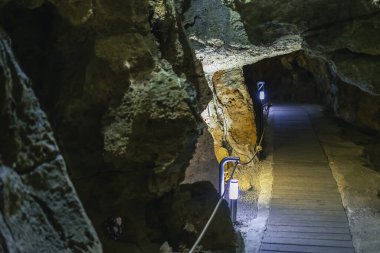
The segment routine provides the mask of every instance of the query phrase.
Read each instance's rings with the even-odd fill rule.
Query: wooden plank
[[[284,203],[297,203],[304,204],[315,203],[319,203],[324,205],[331,204],[337,204],[342,205],[341,199],[340,198],[336,199],[328,199],[322,198],[319,196],[317,196],[313,198],[290,198],[286,196],[287,197],[279,198],[273,198],[271,199],[271,203],[279,204]]]
[[[337,192],[333,193],[328,192],[330,193],[321,192],[323,193],[317,192],[309,192],[311,193],[303,192],[291,192],[279,191],[277,192],[272,194],[272,199],[280,198],[281,199],[317,199],[334,200],[341,201],[341,197]]]
[[[295,186],[290,184],[288,185],[277,185],[276,182],[275,182],[272,187],[273,192],[274,191],[276,190],[285,191],[302,192],[306,192],[304,193],[311,192],[321,192],[319,193],[337,192],[337,188],[335,187],[330,187],[326,188],[319,186],[313,186],[307,187],[306,185],[300,186]]]
[[[325,205],[317,203],[311,203],[307,205],[306,204],[288,203],[273,203],[272,201],[271,206],[271,208],[278,209],[290,209],[309,210],[318,210],[337,211],[344,211],[343,207],[341,204],[333,205]]]
[[[326,159],[325,159],[321,161],[306,161],[308,162],[302,161],[296,161],[292,163],[285,163],[278,161],[274,160],[272,163],[272,164],[275,169],[279,166],[286,166],[290,168],[295,167],[299,167],[324,166],[328,166],[329,164],[328,160]]]
[[[330,195],[331,196],[335,196],[341,199],[340,195],[337,190],[326,191],[322,191],[319,189],[310,189],[302,191],[301,191],[298,189],[292,189],[288,187],[287,188],[283,187],[281,188],[277,187],[273,187],[272,192],[273,195],[281,194],[284,195],[284,194],[289,195],[294,195],[307,196],[307,195],[311,196],[315,195],[326,196]]]
[[[274,195],[272,195],[272,200],[277,199],[288,200],[286,201],[302,200],[317,201],[319,200],[324,201],[328,201],[338,203],[342,202],[340,196],[326,195],[299,195],[287,193],[283,193],[281,194],[277,193]]]
[[[265,237],[262,242],[265,243],[277,244],[298,245],[320,246],[326,246],[352,248],[353,246],[352,242],[351,241],[331,240],[309,239],[311,238],[306,239],[302,238],[279,238]]]
[[[340,200],[336,201],[337,200],[314,199],[294,199],[278,198],[274,198],[272,199],[271,200],[271,204],[278,205],[287,205],[302,206],[309,207],[313,206],[324,207],[334,207],[332,206],[342,207],[342,204]]]
[[[280,215],[278,214],[285,215],[301,215],[308,216],[306,215],[315,216],[319,216],[328,215],[337,216],[346,217],[346,215],[343,211],[337,210],[312,210],[304,209],[284,208],[274,208],[272,207],[270,211],[270,215]]]
[[[303,220],[299,221],[293,220],[286,220],[274,219],[270,218],[268,222],[269,225],[275,225],[294,226],[303,226],[322,227],[336,227],[347,228],[349,227],[347,221],[342,222],[330,221],[309,221]]]
[[[309,189],[308,188],[312,189],[314,188],[320,190],[327,190],[334,191],[338,188],[335,182],[330,182],[321,180],[315,181],[310,180],[310,182],[305,182],[308,180],[290,180],[278,179],[274,179],[274,188],[286,187],[291,186],[292,188],[301,187],[305,189]]]
[[[305,180],[290,180],[280,179],[282,178],[276,179],[275,177],[274,182],[274,186],[277,187],[282,187],[282,186],[286,187],[290,186],[294,188],[297,187],[304,188],[302,189],[314,188],[322,190],[328,189],[333,190],[337,189],[337,186],[335,182],[326,182],[322,180],[315,181],[311,181],[309,182]]]
[[[291,173],[293,170],[300,171],[316,172],[321,171],[328,171],[332,172],[329,166],[329,162],[327,160],[323,160],[323,161],[319,163],[317,162],[309,162],[305,163],[305,162],[285,163],[273,162],[272,164],[275,172],[276,171],[289,170]]]
[[[330,171],[325,170],[323,171],[314,171],[310,172],[300,171],[287,171],[275,172],[273,173],[274,177],[275,180],[292,181],[301,181],[310,180],[313,182],[321,182],[319,181],[333,183],[336,185],[336,182],[332,175]]]
[[[272,244],[262,243],[261,248],[261,250],[282,251],[281,252],[287,251],[290,252],[298,252],[313,253],[317,252],[324,253],[355,253],[353,248],[337,247],[333,247],[313,246],[296,245],[278,244]]]
[[[295,232],[300,232],[319,233],[334,233],[345,234],[350,233],[349,229],[348,228],[344,228],[318,227],[312,227],[296,226],[292,226],[274,225],[268,225],[267,228],[268,231]]]
[[[331,171],[330,171],[326,169],[322,170],[323,169],[314,170],[314,171],[310,169],[309,171],[303,170],[296,170],[298,169],[291,170],[287,169],[285,170],[277,170],[279,171],[274,170],[273,174],[275,179],[294,180],[301,180],[306,178],[308,179],[315,180],[317,179],[322,180],[326,180],[331,181],[336,183],[337,182],[333,179]]]
[[[347,222],[347,218],[343,215],[339,216],[333,215],[285,215],[277,214],[279,215],[274,215],[269,218],[273,221],[280,220],[299,221],[307,220],[308,221],[326,221],[343,222]]]
[[[346,234],[334,233],[317,233],[297,232],[290,232],[270,231],[266,231],[264,236],[266,237],[281,238],[296,238],[313,239],[334,240],[342,240],[351,241],[351,235],[347,233]]]
[[[291,173],[296,172],[298,171],[307,173],[307,172],[311,173],[326,172],[330,172],[331,174],[331,168],[330,170],[329,164],[326,160],[322,160],[319,164],[316,160],[315,164],[313,161],[308,162],[296,161],[292,163],[288,163],[274,162],[272,164],[274,171],[275,172],[289,171]]]

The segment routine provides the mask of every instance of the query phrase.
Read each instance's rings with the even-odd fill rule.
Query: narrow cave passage
[[[260,252],[274,251],[309,252],[354,252],[348,221],[336,183],[334,179],[326,156],[313,127],[309,114],[319,112],[320,107],[316,106],[284,105],[274,105],[271,110],[270,124],[272,129],[273,142],[273,161],[274,177],[270,212],[265,233],[261,245]]]
[[[299,1],[175,0],[146,1],[136,0],[27,1],[0,0],[0,198],[0,252],[137,253],[187,253],[200,235],[217,203],[222,203],[196,252],[203,253],[281,252],[353,252],[380,253],[380,173],[369,169],[380,165],[380,85],[378,81],[380,70],[380,0]],[[233,224],[227,201],[223,201],[217,191],[220,181],[218,163],[227,156],[239,156],[241,164],[234,175],[240,186],[238,224]],[[261,104],[250,98],[257,95],[257,81],[265,81],[267,94],[273,105],[265,137],[264,155],[257,159],[257,146],[264,131]],[[347,125],[372,131],[370,135],[354,133]],[[226,166],[225,179],[232,176],[232,166]],[[241,232],[245,245],[236,232]]]
[[[262,206],[268,205],[267,221],[263,229],[263,237],[258,245],[249,245],[254,232],[246,237],[246,248],[263,252],[355,252],[354,248],[363,240],[371,240],[363,237],[364,225],[358,225],[357,220],[364,219],[357,213],[377,205],[379,201],[376,194],[380,177],[371,171],[365,171],[369,166],[357,155],[364,152],[363,147],[356,145],[342,133],[353,131],[347,123],[341,124],[328,113],[333,100],[338,100],[333,93],[334,85],[342,81],[335,79],[325,62],[310,58],[301,51],[293,53],[264,60],[257,63],[243,67],[244,79],[253,102],[258,136],[263,131],[260,127],[262,119],[262,106],[259,100],[256,84],[261,81],[266,81],[266,94],[270,98],[267,102],[273,102],[267,124],[266,141],[264,149],[267,154],[266,162],[271,164],[273,171],[273,184],[265,187],[271,188],[271,193],[264,187],[258,202],[258,214],[256,220],[260,220],[263,212]],[[378,229],[377,214],[370,213],[366,219],[373,224],[374,229]],[[270,199],[263,202],[260,198],[268,198],[268,194]],[[362,135],[361,143],[366,142]],[[376,138],[369,133],[369,138]],[[375,177],[371,180],[371,175]]]

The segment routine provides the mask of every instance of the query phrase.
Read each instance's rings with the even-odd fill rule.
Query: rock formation
[[[202,226],[195,217],[204,222],[217,194],[208,183],[178,186],[184,180],[185,171],[195,151],[195,144],[207,125],[213,138],[215,155],[218,160],[228,155],[238,155],[246,162],[252,157],[258,138],[256,128],[257,108],[249,95],[257,81],[266,80],[273,97],[302,102],[319,102],[328,105],[338,117],[364,128],[378,131],[380,127],[380,89],[377,80],[379,70],[379,2],[368,0],[340,0],[332,2],[294,0],[283,2],[263,0],[248,1],[236,0],[159,0],[155,1],[141,0],[116,1],[0,0],[0,24],[9,35],[13,49],[20,63],[20,68],[10,52],[8,39],[3,36],[2,63],[3,78],[0,83],[2,133],[0,147],[4,199],[16,195],[18,212],[13,215],[14,207],[4,200],[1,224],[24,221],[23,214],[31,209],[39,219],[26,224],[38,224],[49,236],[51,251],[63,247],[69,251],[78,246],[84,252],[100,252],[100,245],[65,172],[64,158],[72,181],[106,252],[156,252],[165,241],[175,250],[189,246]],[[227,232],[206,234],[204,246],[211,248],[226,247],[233,244],[231,223],[226,222],[219,228]],[[110,215],[123,217],[124,231],[119,243],[108,239],[103,232],[103,223]],[[260,190],[253,177],[246,178],[243,169],[236,175],[244,181],[243,188]],[[12,245],[11,228],[1,225],[2,241]],[[22,240],[32,251],[42,241],[35,237]],[[33,93],[33,89],[52,126],[52,130]],[[224,220],[227,214],[225,205],[218,220]],[[30,85],[21,69],[33,80]],[[203,141],[198,141],[197,150],[202,150]],[[8,72],[13,67],[10,84]],[[187,208],[193,202],[196,208]],[[156,213],[164,220],[157,220]],[[81,232],[85,237],[76,237]],[[12,233],[22,235],[19,230]]]
[[[31,88],[31,82],[20,68],[10,47],[11,42],[5,33],[0,29],[0,75],[1,79],[0,94],[1,105],[0,118],[0,127],[1,131],[0,142],[0,184],[1,188],[0,221],[0,234],[1,242],[0,251],[5,252],[102,252],[101,246],[97,236],[68,177],[65,163],[56,143],[54,136],[45,114],[40,108],[38,101]]]
[[[34,82],[33,87],[48,115],[68,166],[68,170],[85,208],[97,232],[106,252],[156,252],[165,240],[178,249],[179,243],[172,237],[157,237],[156,234],[167,235],[174,232],[148,222],[156,214],[152,208],[159,212],[164,208],[160,201],[179,201],[188,194],[178,186],[184,178],[186,168],[194,152],[196,140],[203,130],[200,113],[210,100],[211,95],[200,64],[195,58],[183,33],[176,7],[172,1],[97,1],[84,1],[80,3],[53,1],[49,3],[41,1],[33,5],[11,2],[0,8],[0,24],[9,32],[13,45],[23,67]],[[111,216],[123,217],[123,234],[118,242],[107,239],[103,229],[104,221]],[[220,232],[218,240],[210,240],[212,235],[206,235],[207,247],[219,248],[232,243],[233,236],[229,236],[233,231],[231,223],[222,223],[221,227],[230,234]],[[187,222],[192,222],[197,232],[183,246],[188,248],[202,228],[202,223],[189,218]],[[197,196],[217,197],[216,191],[210,193],[210,187],[201,187],[202,192],[198,192]],[[182,230],[186,224],[186,220],[178,219],[171,226]],[[201,221],[205,221],[209,214],[198,209]],[[223,206],[222,220],[227,218],[226,206]],[[185,210],[174,210],[179,218]],[[213,207],[210,201],[207,211]],[[194,186],[187,186],[187,192]],[[189,215],[195,210],[190,208]]]

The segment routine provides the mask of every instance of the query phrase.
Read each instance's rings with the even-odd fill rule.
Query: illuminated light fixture
[[[229,205],[231,217],[232,222],[236,222],[237,218],[237,200],[239,196],[238,182],[239,181],[235,179],[231,179],[230,182],[229,189],[229,193],[230,205]]]
[[[234,179],[233,178],[230,182],[229,194],[229,198],[230,200],[234,200],[238,199],[239,192],[238,185],[238,180]]]
[[[265,98],[265,82],[263,81],[261,81],[257,83],[257,90],[259,93],[259,98],[262,102]]]
[[[259,94],[259,96],[260,100],[264,100],[265,98],[265,92],[264,91],[260,91]]]

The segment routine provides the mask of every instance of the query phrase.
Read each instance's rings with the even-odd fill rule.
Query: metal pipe
[[[224,191],[224,169],[225,165],[229,162],[235,162],[236,164],[239,163],[240,159],[239,157],[226,157],[222,159],[219,165],[219,193],[221,197],[223,197]]]
[[[237,220],[237,199],[232,199],[230,200],[230,204],[229,206],[231,218],[232,222],[236,222]]]

